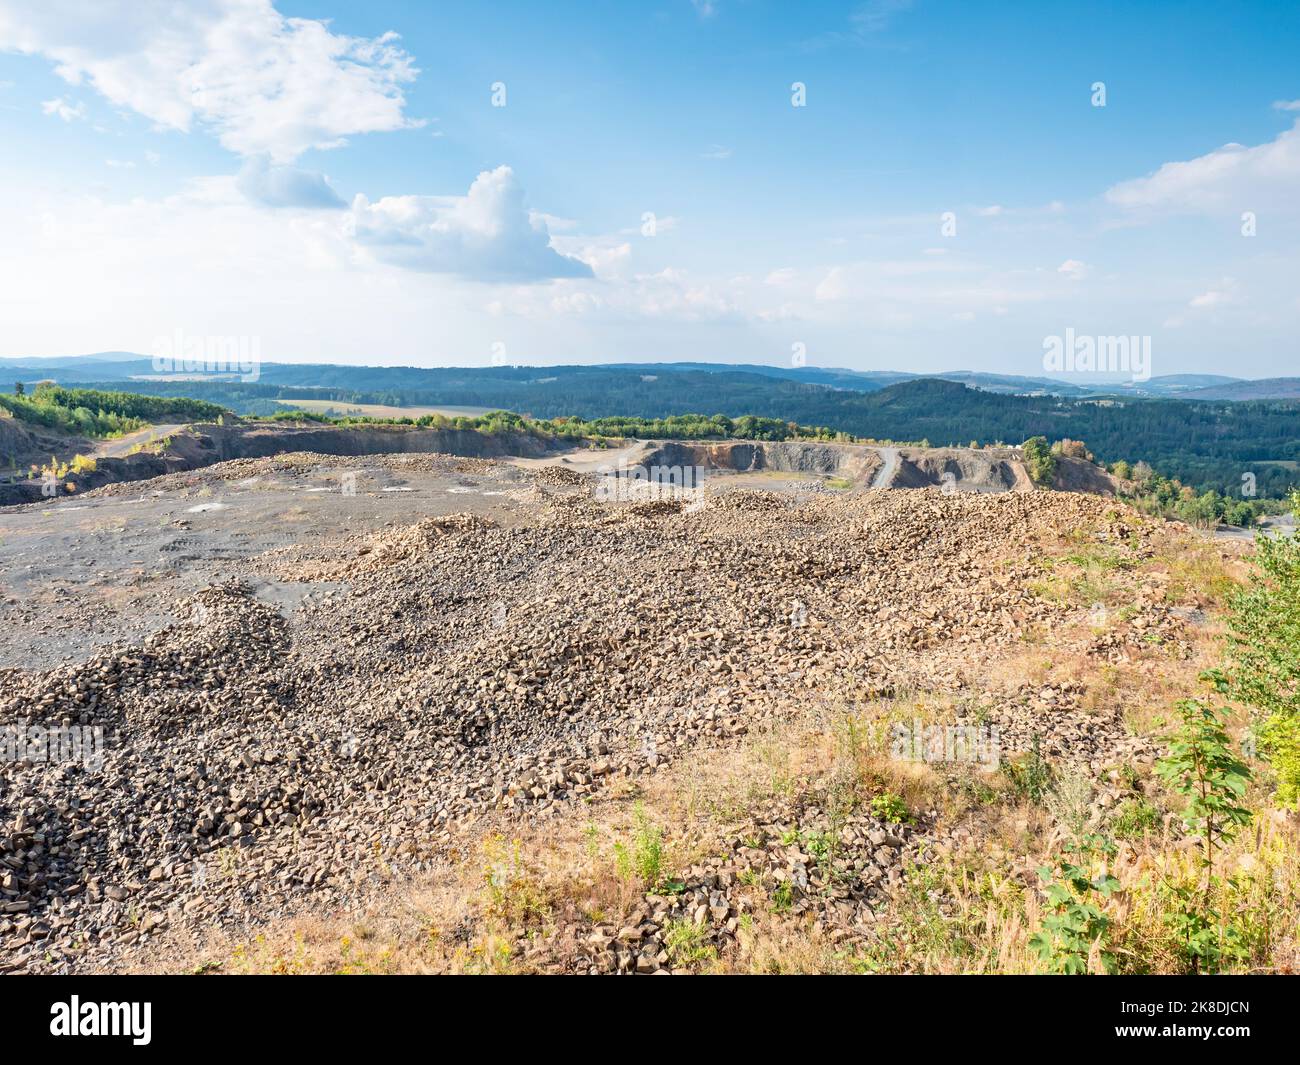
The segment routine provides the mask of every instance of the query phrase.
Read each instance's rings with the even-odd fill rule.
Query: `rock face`
[[[1064,528],[1095,527],[1099,538],[1130,542],[1148,534],[1098,498],[1059,494],[948,495],[936,490],[802,498],[736,490],[707,495],[699,504],[601,505],[580,475],[548,469],[533,475],[534,519],[507,527],[482,515],[448,515],[338,540],[327,550],[288,547],[260,556],[252,570],[192,597],[182,622],[73,666],[0,675],[0,726],[102,728],[103,762],[0,760],[0,968],[18,970],[103,967],[165,928],[240,926],[306,900],[326,906],[351,896],[376,868],[421,868],[455,846],[461,827],[488,811],[538,812],[670,761],[697,746],[725,743],[767,717],[809,713],[820,700],[869,698],[905,688],[963,692],[971,644],[995,654],[1031,625],[1062,621],[1068,610],[1032,593],[1031,544]],[[1052,729],[1101,760],[1123,741],[1118,723],[1080,709],[1074,692],[1025,692],[987,710],[1008,720],[1047,707]],[[845,824],[847,860],[864,896],[896,866],[886,825]],[[663,902],[665,919],[709,920],[723,931],[736,915],[716,886],[723,869],[702,872],[690,895]],[[303,582],[318,588],[286,613],[255,594],[264,579]],[[771,833],[751,862],[754,877],[802,880],[793,854],[768,854]],[[614,967],[640,966],[644,951],[614,950]],[[604,949],[589,956],[593,969],[610,965]]]
[[[908,448],[900,451],[900,467],[891,484],[895,488],[943,487],[946,483],[956,490],[985,492],[1032,491],[1033,486],[1024,469],[1021,454],[1015,449],[970,449],[954,448],[924,449]]]
[[[335,456],[387,455],[397,453],[435,453],[467,457],[544,456],[556,445],[548,439],[522,432],[485,433],[476,430],[430,429],[401,425],[357,427],[252,423],[227,425],[197,424],[179,429],[161,445],[124,456],[98,458],[95,470],[74,476],[80,492],[118,483],[132,482],[178,472],[201,469],[222,461],[309,452]],[[26,451],[43,442],[45,447],[36,462],[47,462],[51,453],[94,452],[93,442],[73,438],[47,439],[27,433]],[[44,501],[40,481],[28,481],[0,486],[0,506]],[[0,418],[0,444],[15,432]]]
[[[808,441],[744,442],[737,441],[684,443],[670,441],[654,448],[643,461],[646,466],[695,466],[707,470],[743,472],[766,470],[773,471],[839,475],[855,480],[868,479],[880,463],[876,450],[865,445],[823,444]]]

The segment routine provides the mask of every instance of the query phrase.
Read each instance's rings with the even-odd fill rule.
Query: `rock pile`
[[[0,969],[29,971],[105,966],[166,928],[240,927],[311,898],[324,906],[353,896],[379,870],[423,866],[456,844],[465,825],[489,810],[518,810],[534,817],[620,777],[651,771],[697,746],[725,743],[767,717],[802,713],[813,698],[868,697],[906,686],[962,690],[958,659],[997,652],[1027,626],[1067,619],[1067,610],[1029,591],[1035,545],[1067,528],[1107,525],[1115,504],[1068,494],[949,496],[935,490],[810,496],[799,505],[772,493],[710,490],[701,506],[593,503],[589,483],[548,471],[535,477],[543,502],[532,522],[507,527],[471,514],[435,517],[370,535],[341,537],[332,558],[294,547],[267,553],[249,571],[190,600],[187,617],[143,642],[49,671],[2,671],[0,727],[102,729],[102,766],[67,760],[0,761]],[[635,934],[605,930],[587,954],[592,970],[663,968],[665,921],[705,922],[715,945],[733,933],[740,905],[729,889],[743,877],[790,884],[790,906],[812,908],[829,929],[866,919],[872,892],[895,876],[913,841],[907,833],[860,817],[836,826],[826,862],[772,824],[717,866],[695,870],[682,892],[655,902]],[[319,586],[287,615],[256,596],[259,583],[286,580]],[[220,476],[243,479],[304,458],[283,456],[214,466]],[[442,459],[492,475],[490,461]],[[797,829],[821,837],[824,813]],[[1105,735],[1092,756],[1106,757]]]

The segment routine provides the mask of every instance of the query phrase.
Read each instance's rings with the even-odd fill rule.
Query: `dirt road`
[[[888,447],[879,447],[875,449],[883,461],[883,465],[876,475],[871,484],[871,488],[885,488],[890,486],[900,464],[899,452],[898,448]]]
[[[94,452],[95,458],[124,457],[135,449],[152,443],[171,435],[184,428],[184,424],[159,424],[145,427],[118,438],[104,441],[97,445]]]

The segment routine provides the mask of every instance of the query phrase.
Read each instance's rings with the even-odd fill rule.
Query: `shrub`
[[[546,896],[540,885],[531,877],[522,860],[520,845],[517,841],[509,844],[502,835],[498,834],[484,841],[483,852],[486,863],[483,876],[487,895],[487,911],[510,925],[536,923],[542,921],[549,912]]]
[[[1045,437],[1039,436],[1027,439],[1022,447],[1026,468],[1032,481],[1041,487],[1051,487],[1054,483],[1057,461],[1051,450]]]

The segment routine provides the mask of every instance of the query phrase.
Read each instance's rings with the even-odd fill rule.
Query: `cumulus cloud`
[[[212,129],[225,147],[241,155],[269,157],[273,163],[287,164],[308,149],[336,147],[349,135],[419,126],[404,115],[403,86],[417,75],[412,58],[398,46],[394,33],[371,39],[333,33],[323,21],[282,16],[268,0],[196,0],[182,5],[166,0],[41,0],[0,0],[0,50],[43,56],[55,63],[56,73],[71,85],[88,84],[113,104],[137,112],[163,128],[188,132],[196,123]]]
[[[591,267],[579,259],[561,254],[551,246],[550,234],[540,216],[531,216],[525,204],[523,188],[508,165],[478,174],[465,197],[411,196],[385,197],[373,203],[361,194],[354,199],[350,214],[350,232],[358,245],[379,261],[414,270],[455,275],[482,281],[524,281],[593,276]]]
[[[629,272],[632,256],[632,245],[627,241],[614,238],[553,237],[552,246],[560,253],[588,264],[595,276],[602,280],[623,280]]]
[[[1074,281],[1082,280],[1089,272],[1089,267],[1084,262],[1074,259],[1067,259],[1057,268],[1057,272]]]
[[[323,174],[286,165],[274,165],[264,156],[247,161],[236,179],[236,187],[250,201],[273,207],[340,208],[347,206]]]
[[[1271,141],[1251,147],[1230,143],[1192,160],[1166,163],[1149,176],[1119,183],[1107,190],[1106,199],[1119,207],[1161,209],[1179,211],[1215,211],[1227,209],[1254,209],[1263,204],[1294,205],[1296,184],[1300,179],[1300,125],[1300,121]]]

